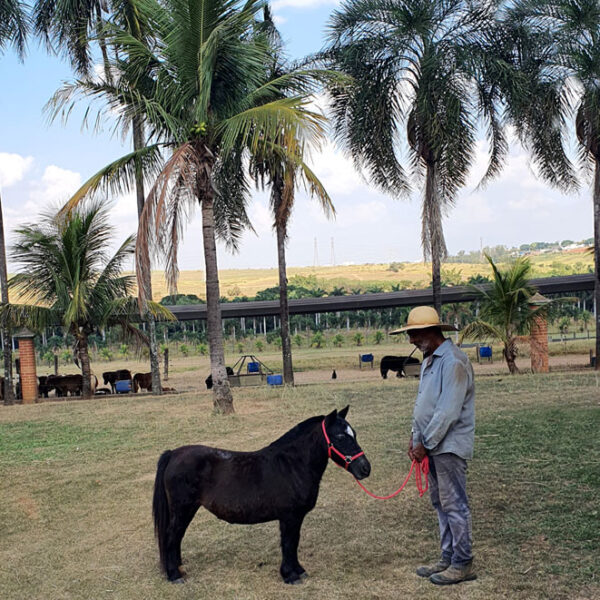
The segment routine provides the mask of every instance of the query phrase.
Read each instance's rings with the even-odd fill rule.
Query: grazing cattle
[[[144,389],[150,392],[152,391],[152,373],[150,372],[148,373],[136,373],[133,378],[133,389],[134,393],[138,393],[139,389]]]
[[[63,397],[81,395],[83,384],[83,378],[81,374],[71,374],[67,375],[49,375],[46,380],[46,385],[55,389],[55,395],[58,397]]]
[[[212,375],[211,373],[205,380],[206,388],[210,390],[213,386],[213,382]],[[228,376],[234,374],[233,369],[227,365],[226,370]]]
[[[38,392],[39,396],[47,398],[49,397],[49,393],[54,387],[49,385],[47,381],[50,376],[38,376]]]
[[[410,356],[385,356],[381,359],[380,368],[381,376],[386,380],[388,371],[397,371],[397,377],[404,377],[405,375],[403,371],[404,366],[410,364],[420,364],[419,360]]]
[[[132,380],[132,376],[131,372],[127,369],[121,369],[119,370],[106,372],[102,373],[104,385],[110,385],[112,393],[115,394],[116,392],[115,385],[116,381],[125,380]]]

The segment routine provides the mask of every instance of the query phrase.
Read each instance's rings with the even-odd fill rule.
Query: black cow
[[[67,375],[49,375],[46,380],[46,385],[55,388],[55,393],[57,397],[67,397],[70,393],[70,396],[81,395],[82,390],[83,378],[81,374],[71,374]]]
[[[206,388],[210,390],[213,386],[213,382],[212,375],[211,373],[205,380]],[[227,365],[226,370],[228,376],[234,374],[233,369]]]
[[[380,372],[382,377],[386,380],[388,371],[397,371],[397,377],[404,377],[405,375],[403,371],[404,366],[410,364],[420,364],[419,360],[410,356],[385,356],[381,359],[380,366]]]
[[[38,392],[39,396],[47,398],[49,397],[49,393],[54,387],[49,385],[47,381],[49,376],[38,376]]]
[[[127,369],[122,369],[114,371],[106,372],[102,374],[104,385],[110,385],[112,393],[115,394],[117,389],[115,387],[116,381],[125,380],[132,381],[132,376],[131,372]]]

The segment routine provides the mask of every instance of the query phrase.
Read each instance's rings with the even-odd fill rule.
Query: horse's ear
[[[345,408],[340,411],[339,410],[338,417],[345,419],[349,409],[349,405],[348,404]]]
[[[325,426],[327,427],[331,425],[336,419],[338,415],[337,410],[338,409],[334,410],[325,417]]]

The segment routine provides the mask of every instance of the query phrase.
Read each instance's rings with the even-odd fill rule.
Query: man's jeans
[[[437,510],[439,523],[442,558],[448,561],[454,566],[461,567],[472,560],[472,539],[471,516],[466,490],[466,480],[467,464],[465,460],[451,452],[437,455],[429,455],[429,462],[430,467],[429,480],[430,495],[433,507]]]

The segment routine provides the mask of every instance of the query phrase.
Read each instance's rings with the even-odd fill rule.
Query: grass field
[[[390,264],[373,264],[306,267],[288,267],[287,272],[288,278],[291,282],[295,276],[314,277],[323,288],[330,289],[336,286],[349,289],[377,284],[387,289],[393,284],[423,288],[428,286],[431,279],[431,264],[422,262],[399,262],[397,271],[390,270]],[[278,272],[276,268],[270,269],[228,269],[219,271],[221,295],[230,298],[244,295],[252,298],[258,291],[278,285]],[[567,269],[563,274],[586,272],[588,268],[593,268],[593,255],[578,251],[546,254],[531,257],[534,277],[543,277],[552,275],[558,269]],[[195,294],[201,298],[205,297],[203,271],[181,271],[177,292],[184,294]],[[489,263],[479,264],[457,263],[443,263],[442,270],[460,274],[460,278],[465,281],[470,277],[478,274],[491,276]],[[153,296],[157,301],[169,293],[162,272],[154,271],[152,275]]]
[[[234,449],[259,449],[303,419],[351,404],[349,417],[374,468],[366,486],[378,493],[389,493],[401,482],[409,465],[404,450],[416,386],[416,380],[378,380],[302,385],[292,389],[248,388],[235,390],[235,416],[213,416],[211,395],[207,391],[160,397],[109,398],[0,408],[0,598],[8,600],[37,599],[284,599],[498,599],[540,599],[597,600],[600,596],[598,561],[600,454],[597,438],[600,427],[600,378],[591,371],[532,376],[478,376],[476,445],[469,478],[478,580],[450,589],[439,589],[414,575],[414,567],[437,554],[437,522],[427,497],[420,499],[412,486],[395,499],[383,502],[368,498],[345,472],[331,466],[325,473],[317,506],[306,519],[300,544],[300,559],[311,575],[305,584],[288,588],[278,578],[280,556],[277,525],[231,526],[202,511],[194,518],[182,546],[188,582],[180,587],[165,582],[159,573],[150,512],[154,471],[158,455],[165,449],[196,442]],[[187,368],[186,364],[172,366],[174,374]]]

